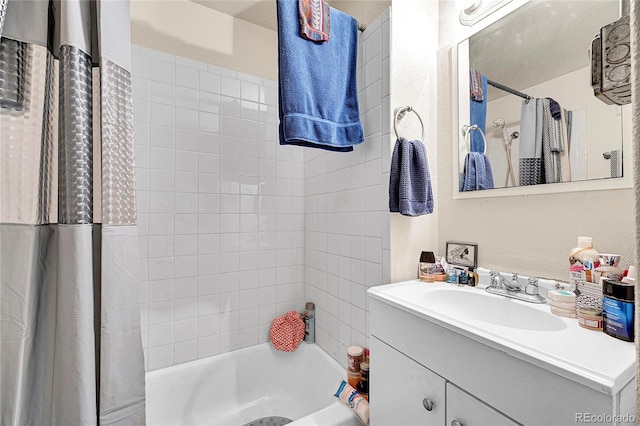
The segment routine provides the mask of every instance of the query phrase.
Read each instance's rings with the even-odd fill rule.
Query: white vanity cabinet
[[[491,407],[485,404],[451,383],[447,383],[446,388],[446,422],[443,424],[454,426],[484,426],[488,425],[495,426],[516,426],[518,424]]]
[[[516,426],[515,422],[483,403],[425,367],[406,356],[375,337],[371,337],[371,352],[375,354],[375,368],[371,370],[370,381],[372,402],[370,406],[370,426],[440,426],[444,425],[459,426]]]
[[[423,425],[443,426],[446,417],[445,404],[446,380],[377,339],[372,337],[370,344],[370,351],[376,354],[375,365],[370,374],[370,389],[375,389],[375,403],[371,402],[370,407],[370,422],[371,426],[382,425],[396,426],[394,425],[413,426]]]
[[[504,311],[506,315],[517,315],[520,302],[504,298],[504,309],[499,298],[496,303],[477,306],[485,296],[482,289],[459,289],[442,285],[408,282],[370,288],[368,292],[370,313],[371,353],[370,390],[370,411],[371,425],[434,425],[443,426],[530,425],[561,426],[579,423],[614,425],[635,424],[635,349],[634,344],[613,339],[603,333],[580,328],[575,319],[557,319],[563,323],[549,330],[527,329],[528,321],[523,324],[515,320],[513,327],[482,322],[483,318],[496,319],[486,308]],[[453,304],[445,306],[435,292],[478,292],[479,298],[468,299],[477,302],[451,314]],[[542,316],[548,312],[547,304],[522,309],[539,309]],[[468,311],[480,308],[482,316],[473,317]],[[455,293],[452,297],[460,297],[461,304],[465,299],[463,293]],[[487,294],[489,298],[501,297]]]

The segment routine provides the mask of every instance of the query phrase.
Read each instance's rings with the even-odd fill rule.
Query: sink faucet
[[[513,273],[511,281],[508,280],[497,271],[490,271],[490,284],[486,289],[487,292],[534,303],[546,303],[545,299],[539,295],[538,279],[533,277],[528,278],[528,283],[523,289],[519,282],[518,273]]]
[[[494,271],[490,271],[491,283],[490,287],[498,289],[504,289],[508,291],[520,291],[521,289],[518,279],[518,276],[517,272],[512,275],[512,281],[510,282],[503,276],[498,272]]]

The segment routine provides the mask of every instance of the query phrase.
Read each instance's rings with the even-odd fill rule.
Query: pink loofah
[[[305,328],[304,323],[297,311],[291,311],[274,319],[269,333],[270,339],[276,349],[287,352],[291,352],[295,351],[300,343],[303,339],[305,334]]]

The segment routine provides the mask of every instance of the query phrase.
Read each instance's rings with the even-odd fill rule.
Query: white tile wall
[[[302,310],[304,306],[304,170],[302,148],[279,147],[277,140],[277,87],[275,82],[133,45],[132,51],[139,246],[141,270],[140,300],[146,367],[151,370],[267,341],[272,318],[291,309]]]
[[[350,345],[369,346],[367,288],[390,281],[389,263],[390,255],[388,197],[390,146],[386,141],[391,140],[388,120],[390,108],[389,63],[390,53],[388,39],[391,30],[388,10],[361,34],[358,65],[359,101],[366,141],[349,153],[336,153],[317,150],[306,150],[304,167],[305,219],[305,299],[316,302],[316,342],[340,363],[346,363],[346,347]]]
[[[361,33],[358,60],[359,103],[366,141],[347,154],[312,149],[277,145],[277,86],[275,82],[136,46],[132,50],[139,222],[140,294],[144,344],[147,369],[151,370],[256,344],[267,340],[272,318],[291,309],[303,310],[305,300],[316,302],[316,342],[342,364],[346,361],[346,347],[353,344],[368,346],[368,310],[366,288],[389,281],[390,244],[389,240],[388,175],[390,154],[388,117],[390,113],[389,48],[390,21],[388,11]]]

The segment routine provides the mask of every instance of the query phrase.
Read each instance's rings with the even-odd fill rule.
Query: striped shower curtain
[[[103,424],[142,425],[145,421],[144,373],[138,304],[137,252],[129,30],[129,2],[117,0],[77,0],[45,1],[0,0],[0,227],[0,425],[80,425]]]

